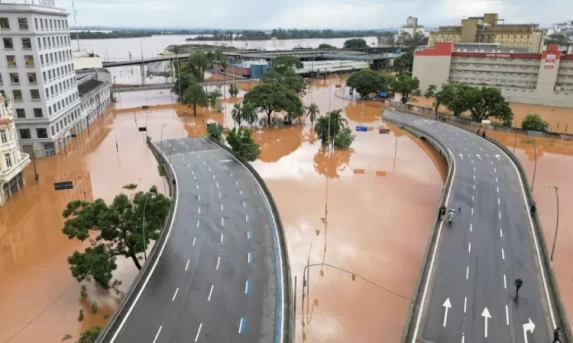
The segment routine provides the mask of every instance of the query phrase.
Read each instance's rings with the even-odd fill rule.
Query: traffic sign
[[[366,132],[368,131],[368,127],[364,126],[356,126],[356,131],[359,132]]]

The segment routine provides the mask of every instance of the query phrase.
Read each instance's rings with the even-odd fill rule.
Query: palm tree
[[[243,102],[242,113],[242,119],[243,119],[248,122],[250,127],[258,120],[258,115],[256,109],[251,103],[247,102],[245,102],[244,104]]]
[[[242,103],[237,103],[239,104],[235,104],[234,107],[231,112],[232,116],[233,121],[234,119],[235,125],[239,123],[239,127],[244,115],[244,113]]]
[[[342,117],[342,110],[333,110],[325,115],[318,118],[317,124],[314,128],[315,132],[320,138],[323,145],[328,144],[331,139],[339,133],[341,129],[347,126],[348,122],[345,118]]]
[[[306,107],[307,111],[306,115],[308,116],[311,122],[311,127],[312,127],[317,116],[318,114],[319,116],[319,111],[318,106],[314,103],[313,103]]]

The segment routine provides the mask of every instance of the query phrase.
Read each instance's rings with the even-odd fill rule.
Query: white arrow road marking
[[[484,316],[485,324],[485,329],[484,334],[487,339],[488,336],[488,318],[492,319],[491,318],[491,316],[486,306],[482,314],[483,318]]]
[[[444,317],[443,326],[446,327],[447,317],[448,313],[448,309],[451,308],[451,303],[449,298],[447,298],[443,305],[445,308],[445,313]]]
[[[476,155],[481,161],[481,158],[479,154],[476,154]]]
[[[500,155],[496,154],[495,156],[499,161],[500,159]]]
[[[463,160],[463,154],[460,153],[459,155],[462,160]]]
[[[527,335],[527,331],[533,333],[534,329],[535,329],[535,325],[529,317],[529,322],[525,324],[523,324],[524,339],[525,343],[528,343]]]

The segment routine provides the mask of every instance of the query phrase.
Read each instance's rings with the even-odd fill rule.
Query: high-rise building
[[[56,8],[52,0],[11,0],[11,3],[0,3],[0,31],[2,39],[0,46],[0,91],[11,103],[14,110],[16,128],[23,151],[31,155],[40,157],[57,153],[76,133],[81,127],[80,102],[73,62],[70,37],[67,19],[68,14],[64,9]]]
[[[411,17],[411,16],[407,18],[407,22],[406,25],[402,25],[399,30],[398,32],[398,36],[403,36],[401,35],[407,34],[413,37],[418,33],[419,34],[424,35],[426,34],[424,26],[418,24],[418,18],[416,17]]]
[[[538,27],[538,24],[505,24],[502,19],[499,19],[497,13],[488,13],[481,17],[472,17],[462,20],[462,26],[440,26],[438,31],[429,33],[429,46],[434,46],[436,42],[473,43],[498,43],[505,47],[526,48],[532,53],[541,53],[544,45],[545,32]]]
[[[20,152],[19,147],[12,109],[9,105],[6,107],[5,99],[0,96],[0,207],[19,190],[24,184],[23,170],[30,162],[30,155]]]

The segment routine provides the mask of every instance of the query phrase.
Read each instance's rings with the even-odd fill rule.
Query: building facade
[[[105,69],[98,68],[81,71],[78,71],[78,89],[81,101],[80,106],[80,116],[82,119],[78,124],[78,130],[83,130],[101,115],[102,115],[111,104],[111,88],[112,84],[111,79],[111,74]]]
[[[0,188],[0,206],[1,206],[24,186],[23,170],[30,162],[30,156],[25,153],[21,153],[19,148],[18,139],[12,109],[10,105],[7,106],[4,98],[0,96]]]
[[[548,33],[551,34],[558,33],[556,34],[562,33],[566,34],[568,36],[573,35],[573,20],[569,20],[562,23],[553,24],[552,28],[550,29]]]
[[[563,55],[559,50],[557,45],[550,45],[547,50],[540,54],[524,53],[461,52],[456,50],[452,42],[437,42],[435,47],[422,49],[414,53],[413,75],[420,80],[420,88],[423,93],[432,84],[439,87],[446,82],[456,82],[468,84],[474,86],[485,86],[499,88],[506,99],[511,102],[567,107],[573,107],[573,55]]]
[[[398,32],[398,36],[403,36],[401,35],[407,34],[413,37],[417,33],[424,35],[426,34],[424,26],[418,24],[418,18],[409,16],[407,19],[407,21],[406,25],[402,25],[399,30]]]
[[[472,17],[462,20],[461,26],[440,26],[438,31],[429,33],[429,46],[433,46],[438,42],[471,43],[498,43],[505,47],[516,48],[526,48],[532,53],[542,53],[545,36],[545,32],[539,29],[538,24],[500,24],[500,20],[497,13],[488,13],[481,17]]]

